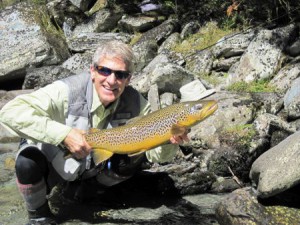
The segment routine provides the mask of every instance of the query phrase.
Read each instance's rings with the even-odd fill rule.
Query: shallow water
[[[93,188],[90,189],[85,187],[83,194],[80,199],[75,200],[74,195],[78,190],[78,183],[74,183],[67,189],[63,189],[61,185],[54,188],[50,196],[50,205],[53,212],[57,217],[60,224],[68,225],[83,224],[136,224],[140,225],[155,224],[162,224],[166,225],[171,224],[186,225],[190,224],[203,225],[218,225],[214,213],[214,205],[224,197],[220,195],[204,194],[184,196],[180,196],[173,190],[169,190],[163,193],[157,190],[155,186],[143,186],[144,181],[140,183],[133,180],[100,193]],[[1,206],[0,221],[0,225],[16,225],[25,224],[27,220],[27,216],[24,204],[15,184],[14,177],[11,180],[1,185],[0,190],[1,194],[0,201]]]

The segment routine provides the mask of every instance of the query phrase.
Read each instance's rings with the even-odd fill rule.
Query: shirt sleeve
[[[148,160],[149,161],[153,163],[159,163],[170,162],[174,157],[179,148],[179,146],[174,144],[165,144],[160,146],[159,146],[146,152],[146,156]],[[141,95],[140,100],[141,109],[140,115],[146,115],[150,113],[150,105],[148,101],[142,96]]]
[[[68,101],[67,92],[67,88],[65,84],[61,82],[55,82],[29,94],[27,94],[18,96],[6,104],[0,111],[0,122],[14,134],[16,134],[21,137],[28,139],[34,142],[42,142],[57,145],[62,142],[71,129],[71,128],[65,125],[65,117],[67,110]]]

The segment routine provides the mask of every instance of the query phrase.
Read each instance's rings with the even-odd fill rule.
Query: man
[[[133,68],[133,56],[132,49],[127,45],[118,41],[111,41],[96,49],[89,72],[75,75],[53,83],[30,94],[19,96],[4,106],[0,112],[0,122],[13,133],[23,138],[20,145],[20,150],[16,159],[16,168],[17,184],[26,204],[29,216],[29,224],[56,224],[49,208],[46,196],[58,180],[73,181],[77,179],[89,179],[95,176],[99,183],[108,187],[127,179],[133,175],[145,157],[151,162],[164,162],[170,160],[175,154],[176,145],[167,145],[148,151],[143,155],[134,157],[134,161],[126,155],[115,155],[108,161],[100,165],[94,165],[91,153],[92,149],[86,141],[83,134],[91,128],[103,129],[123,125],[128,119],[149,113],[149,104],[137,91],[128,86]],[[189,139],[185,135],[170,138],[171,143],[178,144]],[[72,154],[72,158],[65,158],[65,150]]]

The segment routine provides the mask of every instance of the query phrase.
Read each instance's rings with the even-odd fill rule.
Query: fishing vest
[[[75,128],[87,130],[93,127],[92,120],[91,111],[93,95],[93,86],[90,73],[82,73],[82,74],[71,76],[62,80],[67,86],[69,99],[68,100],[68,111],[66,121],[66,125]],[[126,121],[139,115],[141,109],[140,102],[140,94],[136,90],[131,87],[125,87],[124,91],[120,97],[115,111],[106,119],[106,123],[104,126],[106,129],[119,126],[126,124]],[[99,170],[91,169],[91,155],[90,155],[81,161],[81,169],[79,173],[89,177],[97,173],[97,180],[101,183],[107,186],[110,186],[129,178],[128,176],[121,176],[109,170],[108,166],[104,164],[105,168],[99,175]],[[133,160],[133,164],[139,163],[139,160]],[[128,156],[119,156],[121,159]],[[119,161],[120,159],[116,159],[113,155],[115,161]],[[129,165],[130,167],[135,165]]]

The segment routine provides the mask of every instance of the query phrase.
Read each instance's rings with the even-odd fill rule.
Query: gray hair
[[[97,64],[102,61],[100,60],[107,55],[109,56],[116,57],[124,61],[127,67],[129,72],[132,73],[134,68],[134,64],[133,59],[134,61],[134,55],[131,47],[123,42],[121,41],[115,40],[111,40],[113,41],[103,42],[103,44],[97,48],[94,54],[92,64],[93,62],[93,65]]]

